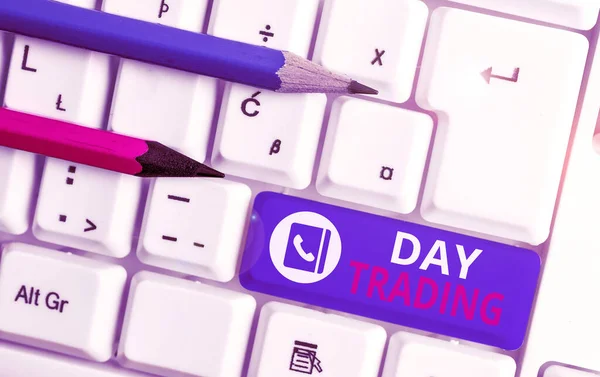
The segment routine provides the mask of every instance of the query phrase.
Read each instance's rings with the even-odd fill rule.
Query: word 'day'
[[[533,302],[540,266],[540,259],[534,251],[397,220],[275,193],[261,193],[256,197],[240,277],[242,285],[248,289],[307,303],[506,349],[517,349],[522,345]]]

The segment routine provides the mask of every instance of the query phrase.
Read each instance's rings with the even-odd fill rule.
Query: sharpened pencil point
[[[199,177],[209,177],[224,178],[225,174],[209,167],[205,165],[202,165],[196,172],[196,176]]]
[[[348,87],[348,91],[353,94],[378,94],[378,90],[372,88],[358,82],[354,80],[352,80]]]

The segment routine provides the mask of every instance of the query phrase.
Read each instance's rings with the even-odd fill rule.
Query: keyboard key
[[[132,246],[132,240],[142,181],[136,177],[56,159],[47,159],[42,179],[32,232],[40,240],[75,248],[121,258],[129,254]]]
[[[545,370],[543,377],[597,377],[598,375],[597,373],[593,373],[574,369],[562,366],[553,365]]]
[[[240,283],[247,289],[301,302],[372,318],[449,336],[513,350],[521,346],[526,330],[540,267],[540,259],[534,251],[344,208],[275,193],[263,192],[256,197],[240,274]]]
[[[34,234],[41,240],[121,257],[129,254],[132,230],[138,198],[139,180],[114,173],[88,167],[73,165],[61,160],[47,159],[41,185],[33,228]],[[102,128],[109,89],[109,56],[43,40],[17,36],[15,40],[6,91],[6,104],[8,108],[67,121],[94,128]],[[118,198],[123,198],[123,202],[115,202]],[[79,173],[76,180],[75,173],[77,168]]]
[[[0,187],[0,232],[15,234],[22,234],[28,230],[29,226],[29,214],[31,199],[33,192],[35,168],[35,155],[4,147],[0,147]],[[6,51],[5,43],[6,37],[5,33],[0,32],[0,99],[4,92],[2,89],[5,83],[5,70],[7,61],[2,54]]]
[[[251,191],[246,185],[223,180],[166,178],[156,179],[149,196],[138,256],[143,263],[224,282],[231,280],[234,276],[243,237],[246,219],[250,203]]]
[[[421,185],[421,181],[429,147],[433,124],[432,119],[427,115],[362,100],[341,97],[334,102],[317,181],[317,189],[322,195],[403,213],[410,213],[415,209]]]
[[[155,140],[199,161],[205,160],[213,117],[216,94],[216,83],[215,79],[131,60],[122,60],[115,90],[115,96],[109,126],[112,131],[126,135],[148,140]]]
[[[549,362],[558,362],[600,372],[600,320],[600,306],[597,299],[600,282],[600,247],[598,241],[598,230],[600,226],[600,174],[598,123],[598,100],[600,93],[600,49],[596,49],[585,98],[578,119],[578,123],[571,146],[568,167],[564,176],[560,199],[556,211],[552,234],[547,246],[546,257],[526,344],[524,348],[520,377],[538,376],[538,371]]]
[[[326,103],[326,96],[322,94],[280,94],[261,90],[237,84],[228,84],[225,91],[212,159],[213,167],[225,173],[298,189],[306,188],[310,184]]]
[[[419,0],[372,0],[367,2],[359,0],[335,0],[326,2],[320,25],[315,55],[315,60],[327,68],[350,76],[354,79],[380,90],[377,97],[396,102],[405,102],[411,95],[417,63],[421,49],[428,13],[427,6]]]
[[[391,336],[382,377],[429,376],[492,377],[515,377],[516,363],[511,357],[482,350],[420,335],[403,332],[399,332]],[[427,360],[434,362],[425,362]]]
[[[320,0],[255,0],[251,2],[232,0],[215,0],[212,7],[211,20],[208,33],[220,37],[257,45],[261,45],[276,49],[286,50],[305,57],[308,53],[316,20]]]
[[[212,158],[212,165],[225,173],[298,189],[307,187],[310,182],[326,101],[326,95],[280,94],[237,84],[227,84],[220,113],[219,126]],[[233,0],[214,0],[208,33],[220,37],[292,52],[307,57],[319,6],[319,0],[258,0],[250,2],[241,2]]]
[[[326,314],[313,310],[276,302],[270,302],[262,307],[248,373],[248,377],[271,377],[290,376],[298,374],[353,377],[377,377],[387,336],[384,329],[380,326],[332,314]]]
[[[110,84],[109,67],[109,57],[106,55],[48,41],[21,36],[16,36],[8,76],[5,99],[5,104],[7,108],[66,121],[94,128],[102,128]]]
[[[13,36],[5,31],[0,31],[0,84],[2,89],[0,89],[0,99],[4,100],[3,99],[5,86],[6,86],[6,71],[8,68],[8,64],[10,61],[10,48],[9,39]]]
[[[109,56],[44,40],[20,36],[15,37],[6,91],[5,106],[13,109],[73,122],[82,125],[97,128],[103,127],[103,115],[110,86],[109,67]],[[89,9],[95,9],[97,0],[56,0],[60,2]]]
[[[35,168],[35,155],[30,153],[15,150],[3,147],[0,147],[0,184],[0,232],[5,232],[13,234],[23,234],[29,229],[29,214],[34,186]]]
[[[201,34],[208,5],[208,0],[154,0],[142,2],[135,0],[104,0],[102,6],[102,11],[122,16],[182,29]]]
[[[158,141],[196,160],[205,161],[216,99],[216,79],[130,60],[122,60],[116,86],[112,112],[109,124],[110,129],[115,132],[148,140]]]
[[[116,84],[109,126],[115,132],[149,140],[156,140],[197,160],[204,161],[206,157],[209,136],[214,113],[216,94],[216,79],[122,58]],[[109,0],[104,3],[104,10],[111,13],[147,21],[163,23],[170,26],[197,32],[201,32],[208,1],[186,0],[153,1],[152,3],[135,1]],[[159,19],[160,9],[167,9]]]
[[[25,244],[14,243],[5,245],[0,265],[0,335],[4,339],[102,362],[109,360],[112,356],[119,310],[127,274],[123,267],[74,255]]]
[[[518,0],[450,0],[452,1],[516,15],[547,22],[584,30],[589,30],[596,24],[600,3],[596,0],[530,0],[526,1]]]
[[[433,13],[418,86],[417,101],[421,106],[441,114],[425,188],[421,213],[430,222],[538,245],[545,241],[548,236],[577,101],[588,48],[587,40],[579,34],[454,9],[440,8]]]
[[[178,279],[144,271],[137,274],[133,277],[118,354],[119,361],[126,367],[162,375],[177,375],[211,377],[228,377],[241,375],[241,370],[244,359],[256,304],[254,298],[249,295],[190,281]]]
[[[141,377],[148,376],[112,366],[108,364],[102,364],[89,362],[73,358],[69,358],[57,355],[17,346],[0,343],[0,375],[4,377],[83,377]]]
[[[95,6],[97,1],[95,0],[55,0],[57,1],[68,4],[80,7],[82,7],[90,9],[95,9]]]

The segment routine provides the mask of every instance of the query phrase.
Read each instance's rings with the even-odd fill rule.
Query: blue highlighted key
[[[518,349],[523,343],[536,289],[541,262],[537,254],[530,250],[362,212],[275,193],[263,192],[256,197],[240,274],[241,284],[247,289],[336,310],[510,350]]]

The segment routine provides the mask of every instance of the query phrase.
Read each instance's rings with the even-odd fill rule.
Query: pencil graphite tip
[[[374,94],[374,95],[378,94],[378,90],[374,89],[370,87],[360,83],[354,80],[352,80],[348,87],[348,91],[353,94]]]
[[[209,167],[205,165],[201,165],[196,171],[196,176],[199,177],[209,177],[224,178],[225,174]]]

